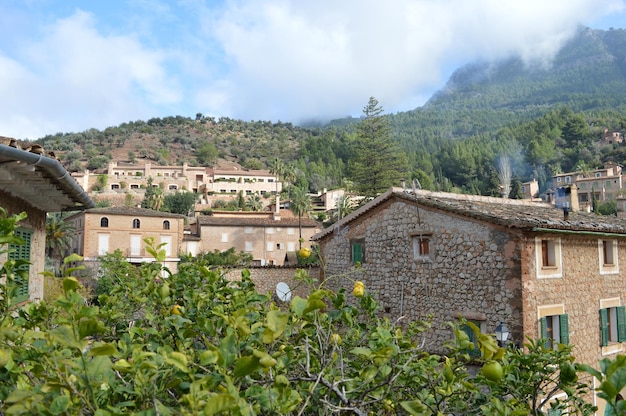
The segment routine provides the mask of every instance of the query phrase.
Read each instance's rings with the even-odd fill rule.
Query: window
[[[163,221],[163,229],[165,230],[169,230],[170,228],[170,222],[168,220],[164,220],[166,221]]]
[[[421,236],[413,236],[413,251],[414,259],[418,259],[429,258],[431,253],[430,240],[430,236],[419,235]]]
[[[120,189],[120,185],[118,184],[112,184],[111,187],[112,190],[116,190]]]
[[[562,178],[561,177],[557,177],[557,181],[559,184],[562,180]]]
[[[130,255],[133,256],[139,256],[141,252],[141,236],[139,235],[131,235],[130,238]]]
[[[169,185],[168,189],[171,190],[177,190],[178,188],[178,186],[176,185]]]
[[[468,335],[470,341],[474,344],[474,348],[468,351],[470,357],[480,357],[481,353],[477,339],[477,334],[475,331],[476,328],[482,334],[482,322],[475,320],[470,320],[468,319],[466,324],[461,325],[460,329]],[[471,327],[474,326],[475,328]]]
[[[364,239],[351,240],[351,259],[353,264],[360,263],[364,262],[365,257],[364,246]]]
[[[561,241],[560,238],[556,238],[536,237],[536,252],[537,272],[537,276],[541,278],[551,277],[552,278],[562,277]]]
[[[622,306],[618,306],[614,307],[609,307],[600,309],[600,322],[601,342],[601,346],[607,346],[611,343],[624,342],[626,341],[626,307]]]
[[[252,242],[246,241],[245,244],[245,251],[248,252],[249,252],[253,251],[253,247]]]
[[[600,263],[599,261],[600,274],[614,274],[619,273],[618,250],[618,244],[616,240],[598,240],[599,257]]]
[[[103,228],[108,228],[109,224],[109,221],[107,217],[102,217],[100,222],[100,226]]]
[[[170,236],[161,236],[161,244],[165,244],[162,246],[165,251],[166,256],[171,256],[172,254],[172,237]]]
[[[287,251],[295,251],[295,243],[293,242],[288,242],[287,245]]]
[[[139,189],[139,185],[137,184],[131,184],[130,187],[130,189]]]
[[[133,219],[132,224],[132,228],[135,229],[139,229],[140,227],[140,220],[138,219]]]
[[[559,343],[562,344],[569,344],[569,329],[568,314],[560,314],[558,315],[550,315],[540,318],[540,322],[541,338],[546,341],[545,347],[556,349]]]
[[[565,178],[565,182],[567,183],[571,183],[571,178],[570,176],[566,176]]]
[[[98,237],[98,256],[102,256],[107,254],[109,250],[109,235],[107,234],[99,234]]]
[[[274,243],[272,242],[267,242],[266,249],[269,253],[270,252],[274,250]]]
[[[253,232],[253,228],[251,227],[245,227],[245,233],[247,234],[251,234]]]
[[[31,249],[32,231],[23,228],[19,228],[14,232],[14,236],[21,238],[24,242],[23,244],[8,244],[8,260],[23,260],[30,261],[31,253]],[[29,282],[30,264],[25,262],[24,264],[20,264],[17,268],[18,273],[15,278],[15,281],[17,288],[13,302],[18,303],[23,302],[29,299]]]
[[[289,227],[287,229],[287,234],[290,235],[294,235],[295,232],[294,229],[295,228]]]
[[[228,242],[228,234],[226,233],[221,233],[221,242],[226,243],[224,242]]]
[[[601,177],[601,173],[600,172],[596,172],[595,175],[595,177]]]
[[[268,234],[272,234],[274,233],[274,229],[273,227],[269,227],[266,229],[266,233]]]

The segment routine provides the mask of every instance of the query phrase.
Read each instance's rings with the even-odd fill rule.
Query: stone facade
[[[511,341],[521,346],[528,337],[534,339],[545,337],[572,344],[576,360],[597,368],[599,360],[626,351],[626,339],[618,334],[620,325],[626,325],[619,311],[626,305],[626,278],[620,271],[626,270],[626,221],[613,217],[603,217],[582,212],[565,214],[548,204],[483,197],[426,192],[408,194],[400,189],[393,189],[312,238],[319,243],[325,269],[323,276],[326,285],[336,289],[343,287],[351,292],[354,280],[362,280],[370,293],[380,302],[382,314],[394,321],[432,320],[432,330],[428,333],[425,348],[434,352],[445,352],[443,344],[454,337],[446,322],[454,321],[460,316],[476,321],[484,333],[494,333],[499,322],[505,322],[511,330]],[[602,323],[602,313],[609,314],[608,322]],[[354,264],[357,256],[362,262]]]
[[[303,267],[287,266],[281,267],[251,267],[246,269],[250,271],[250,278],[255,284],[258,293],[267,294],[271,294],[275,298],[276,287],[279,282],[283,282],[287,284],[291,290],[292,297],[295,296],[306,297],[309,295],[311,288],[301,281],[293,279],[299,269],[305,270],[309,277],[313,279],[319,279],[320,275],[320,270],[319,266],[309,266]],[[230,281],[241,280],[242,269],[233,269],[225,269],[225,275]]]

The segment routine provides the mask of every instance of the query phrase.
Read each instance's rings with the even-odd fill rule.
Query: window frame
[[[135,229],[140,229],[141,227],[141,222],[139,218],[134,218],[132,221],[132,228]]]
[[[547,315],[540,318],[540,337],[546,341],[545,344],[546,348],[558,349],[558,344],[570,344],[569,329],[569,319],[568,314],[562,313],[563,314]]]
[[[100,228],[108,228],[109,226],[109,221],[108,217],[103,216],[100,220]]]
[[[350,259],[352,264],[360,263],[360,264],[364,263],[366,258],[365,255],[365,238],[360,238],[356,239],[350,239]]]
[[[163,229],[166,230],[170,230],[171,225],[169,220],[164,220],[163,223]]]
[[[610,274],[619,274],[619,252],[617,239],[598,239],[598,249],[599,269],[601,275]]]
[[[427,261],[432,260],[434,252],[433,235],[432,233],[412,233],[411,236],[413,256],[413,260],[422,261]]]
[[[538,278],[562,278],[562,241],[560,237],[537,236],[535,239],[536,255],[536,273]]]
[[[619,297],[600,300],[599,317],[600,343],[602,350],[602,355],[607,355],[622,351],[622,343],[626,342],[626,307],[622,305]]]

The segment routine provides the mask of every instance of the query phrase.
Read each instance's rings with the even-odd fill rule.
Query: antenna
[[[290,300],[292,295],[291,290],[288,284],[284,282],[279,282],[276,286],[275,292],[280,301],[286,302]]]

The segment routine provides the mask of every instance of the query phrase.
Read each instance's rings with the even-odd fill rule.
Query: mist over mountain
[[[625,29],[597,30],[581,27],[576,36],[566,43],[553,60],[546,62],[524,62],[519,56],[496,62],[477,62],[465,65],[454,72],[444,87],[430,98],[424,106],[408,112],[416,125],[423,125],[422,119],[428,119],[442,129],[441,134],[446,137],[465,137],[501,127],[513,123],[534,119],[556,108],[565,106],[574,111],[624,110],[626,102],[626,36]],[[402,127],[409,127],[405,120]],[[474,124],[467,119],[474,119]]]

